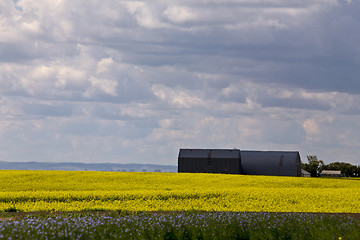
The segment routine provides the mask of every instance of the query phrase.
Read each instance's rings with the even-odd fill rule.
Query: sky
[[[307,155],[315,155],[326,163],[342,161],[360,166],[360,0],[153,0],[149,1],[95,0],[0,0],[0,161],[80,162],[95,163],[146,163],[176,165],[179,148],[237,148],[247,150],[299,151],[304,163]]]

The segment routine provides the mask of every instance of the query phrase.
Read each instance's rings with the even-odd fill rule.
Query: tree
[[[349,163],[341,162],[334,162],[324,166],[325,169],[328,170],[336,170],[341,171],[342,176],[350,177],[354,177],[359,176],[358,171],[358,167]]]
[[[321,171],[324,170],[334,170],[341,171],[341,175],[343,176],[350,177],[360,177],[360,164],[359,166],[353,165],[349,163],[343,162],[333,162],[326,165],[325,165],[323,161],[318,159],[316,155],[308,155],[307,157],[308,163],[301,163],[301,165],[302,169],[303,169],[311,174],[311,177],[316,177],[320,176]]]
[[[310,173],[311,177],[316,177],[320,176],[320,172],[324,169],[324,163],[322,160],[318,160],[317,156],[315,155],[308,155],[307,157],[308,163],[304,163],[302,164],[302,168],[306,171]]]

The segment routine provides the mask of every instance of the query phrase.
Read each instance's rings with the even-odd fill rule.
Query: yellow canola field
[[[0,170],[0,211],[9,211],[9,209],[16,209],[22,211],[71,211],[94,210],[149,211],[185,211],[192,210],[215,211],[259,211],[282,212],[327,212],[360,213],[360,179],[331,179],[287,177],[233,175],[211,174],[169,173],[136,173],[114,172],[62,171],[24,171]]]

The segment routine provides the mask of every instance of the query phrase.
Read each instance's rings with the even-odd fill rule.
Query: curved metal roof
[[[217,158],[225,159],[226,158],[240,158],[240,150],[238,149],[180,149],[179,154],[179,158],[209,158],[209,157],[214,159]]]

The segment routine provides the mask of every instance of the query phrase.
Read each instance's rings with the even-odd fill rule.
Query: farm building
[[[241,164],[245,175],[262,175],[285,176],[301,176],[301,163],[300,156],[299,152],[270,151],[241,151]]]
[[[244,174],[247,175],[262,175],[285,176],[301,176],[301,162],[299,152],[267,151],[247,151],[235,149],[180,149],[178,160],[178,172],[219,173]]]
[[[331,170],[324,170],[321,172],[321,176],[324,177],[341,177],[341,171]]]
[[[311,174],[308,172],[302,169],[301,170],[301,176],[304,177],[311,177]]]
[[[178,172],[185,172],[208,173],[221,173],[238,174],[242,174],[240,150],[236,149],[180,149],[178,160]]]

